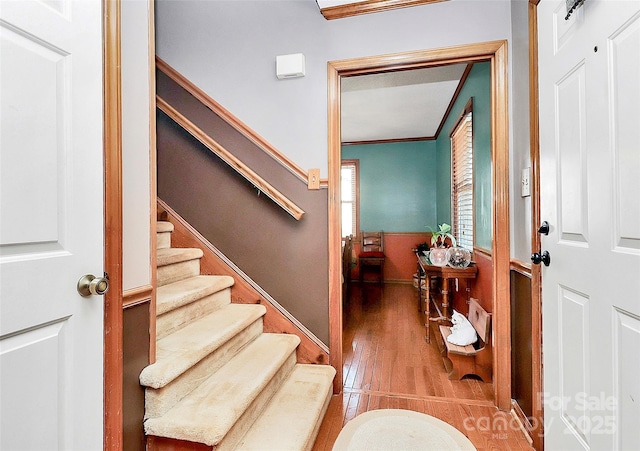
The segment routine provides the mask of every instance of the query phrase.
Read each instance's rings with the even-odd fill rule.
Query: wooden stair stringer
[[[300,338],[300,344],[297,349],[297,358],[299,363],[318,364],[329,364],[329,349],[316,338],[308,335],[306,331],[300,328],[284,315],[270,302],[266,299],[228,265],[213,252],[213,246],[178,214],[162,200],[158,198],[158,213],[162,220],[170,222],[174,225],[172,236],[173,246],[183,248],[200,248],[203,252],[203,256],[200,260],[201,274],[210,274],[227,275],[233,277],[235,283],[231,288],[232,302],[246,304],[263,304],[267,310],[263,320],[265,332],[293,334]]]

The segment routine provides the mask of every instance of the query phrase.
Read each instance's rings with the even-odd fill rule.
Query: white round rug
[[[413,411],[398,409],[381,409],[366,412],[356,417],[347,423],[340,433],[333,447],[334,451],[387,451],[394,450],[401,451],[430,450],[447,451],[452,450],[475,451],[476,449],[466,436],[449,424],[429,415]]]

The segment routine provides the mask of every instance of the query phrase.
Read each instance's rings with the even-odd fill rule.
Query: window
[[[458,245],[473,251],[474,238],[473,219],[473,145],[472,108],[472,99],[470,99],[451,133],[452,177],[452,233],[456,238]]]
[[[357,238],[359,227],[359,173],[358,160],[342,160],[341,165],[341,195],[342,237],[352,235]]]

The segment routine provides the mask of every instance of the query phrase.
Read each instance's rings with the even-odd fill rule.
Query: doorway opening
[[[491,67],[491,196],[493,200],[491,253],[493,266],[492,285],[493,378],[494,400],[500,409],[509,410],[511,406],[510,329],[510,255],[509,232],[508,100],[507,91],[507,41],[495,41],[484,43],[438,49],[328,62],[329,194],[329,271],[330,361],[337,371],[334,383],[334,393],[342,391],[343,377],[342,370],[343,360],[342,349],[341,226],[340,174],[341,162],[341,77],[434,67],[457,63],[489,62]]]

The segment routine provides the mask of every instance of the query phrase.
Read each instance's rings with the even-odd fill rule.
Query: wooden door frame
[[[530,126],[530,150],[532,199],[531,200],[531,228],[532,232],[531,243],[532,253],[540,251],[541,247],[540,235],[537,231],[541,221],[540,212],[540,157],[539,134],[539,101],[538,78],[538,22],[537,7],[540,0],[529,0],[528,9],[529,41],[529,92]],[[542,278],[541,265],[531,265],[531,271],[532,335],[531,339],[532,347],[532,386],[533,396],[532,415],[534,420],[530,432],[534,448],[539,451],[543,451],[544,417],[543,399],[542,348]]]
[[[122,193],[122,151],[121,74],[121,0],[103,0],[103,56],[104,86],[103,90],[104,114],[104,242],[104,267],[110,278],[110,288],[104,297],[104,404],[103,408],[104,428],[104,449],[123,449],[123,356],[122,265],[123,208]]]
[[[398,70],[415,69],[454,63],[489,61],[491,66],[491,98],[492,192],[494,203],[492,222],[493,226],[492,254],[493,262],[492,300],[493,364],[493,386],[496,406],[502,410],[511,410],[510,263],[509,187],[508,95],[507,86],[508,70],[507,61],[507,41],[503,40],[452,47],[328,62],[328,145],[329,179],[328,183],[329,253],[329,310],[330,362],[337,372],[334,382],[334,393],[342,392],[342,367],[343,363],[342,342],[341,255],[340,196],[341,127],[340,122],[341,98],[341,77]]]

